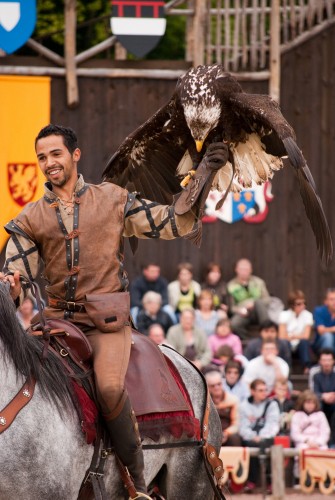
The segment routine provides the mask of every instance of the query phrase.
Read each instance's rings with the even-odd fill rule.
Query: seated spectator
[[[297,353],[300,361],[304,369],[304,373],[308,373],[311,366],[310,345],[309,341],[313,324],[313,317],[312,313],[306,310],[306,302],[304,293],[300,290],[297,290],[290,293],[288,299],[288,309],[280,313],[279,320],[279,339],[289,341],[292,353]]]
[[[237,360],[231,359],[226,363],[225,368],[225,377],[223,380],[223,387],[225,391],[237,396],[240,402],[244,401],[246,399],[250,396],[250,392],[249,388],[245,382],[241,378],[243,370],[241,363]]]
[[[159,345],[165,343],[165,334],[164,330],[160,324],[154,323],[149,326],[148,331],[148,338],[150,338],[155,344]]]
[[[327,449],[330,435],[330,428],[326,416],[320,409],[320,404],[316,394],[309,390],[305,390],[300,395],[297,402],[296,409],[291,422],[291,438],[296,448],[303,449],[308,448]]]
[[[292,418],[291,425],[291,439],[295,447],[299,449],[313,448],[318,449],[327,449],[330,432],[329,424],[326,417],[322,411],[320,411],[320,404],[316,394],[309,390],[304,390],[299,397],[296,406],[296,411]],[[295,478],[299,478],[299,466],[298,457],[295,457],[294,472]]]
[[[279,407],[280,415],[280,424],[279,435],[290,435],[290,425],[292,417],[294,413],[294,401],[291,399],[290,394],[289,385],[287,379],[283,378],[277,380],[274,387],[274,393],[272,398],[276,401]]]
[[[225,372],[225,367],[229,360],[233,360],[237,361],[241,364],[243,371],[248,363],[248,360],[241,354],[235,354],[232,348],[228,345],[221,345],[214,354],[214,356],[211,361],[212,365],[213,363],[221,372],[223,376]]]
[[[313,313],[316,332],[315,339],[312,346],[316,352],[324,348],[330,348],[335,352],[335,288],[331,288],[326,291],[326,294],[324,304],[315,308]]]
[[[287,362],[290,367],[291,365],[291,353],[289,344],[287,340],[278,339],[278,325],[271,320],[265,320],[260,326],[260,337],[250,340],[247,345],[244,351],[244,354],[247,358],[249,360],[253,359],[261,354],[261,349],[263,341],[269,340],[277,342],[278,351],[278,355]]]
[[[142,308],[142,300],[144,295],[149,291],[153,291],[160,294],[162,298],[162,309],[169,314],[174,322],[175,324],[176,319],[171,308],[168,304],[168,293],[167,288],[168,284],[166,279],[160,275],[160,266],[151,262],[142,267],[142,275],[135,278],[130,285],[131,312],[134,323],[137,324],[137,317],[138,313]]]
[[[270,297],[265,282],[259,277],[252,275],[252,263],[247,259],[240,259],[237,263],[235,269],[236,274],[235,278],[229,281],[227,285],[230,309],[233,315],[231,319],[232,330],[242,339],[246,339],[248,335],[247,329],[250,324],[259,324],[268,319],[268,306],[270,302]]]
[[[16,312],[17,317],[20,323],[25,330],[29,328],[31,324],[31,322],[36,313],[35,304],[34,300],[29,296],[28,296],[23,299],[23,300]]]
[[[181,311],[187,308],[195,308],[197,299],[200,294],[201,290],[200,284],[192,279],[193,277],[193,267],[189,262],[178,264],[178,279],[168,284],[168,301],[173,311],[179,315]]]
[[[221,374],[217,371],[210,371],[205,374],[205,376],[209,391],[220,418],[222,429],[222,445],[227,446],[241,446],[241,439],[238,433],[239,421],[239,410],[238,408],[239,402],[237,397],[229,393],[225,392],[222,386],[222,379]]]
[[[319,356],[319,364],[320,370],[316,371],[312,374],[310,387],[311,387],[321,403],[321,409],[325,414],[332,429],[335,427],[335,357],[334,352],[330,349],[325,348],[320,351]],[[335,436],[332,431],[331,443],[335,445]]]
[[[212,292],[208,290],[202,290],[197,300],[198,308],[195,312],[195,325],[199,328],[205,331],[205,332],[208,337],[214,334],[216,325],[218,321],[222,318],[226,316],[224,312],[220,310],[215,310]]]
[[[162,304],[161,294],[151,291],[145,293],[142,300],[143,308],[138,314],[137,319],[137,327],[138,331],[146,335],[148,334],[148,329],[152,324],[156,323],[160,324],[163,328],[165,333],[167,333],[168,329],[174,324],[170,316],[161,308]]]
[[[268,396],[272,393],[276,380],[283,378],[288,378],[289,374],[289,366],[283,359],[278,356],[278,349],[276,341],[272,341],[268,340],[263,342],[261,350],[261,355],[249,361],[243,375],[243,379],[247,384],[251,384],[251,382],[257,378],[260,378],[266,381],[266,385],[268,390]]]
[[[215,333],[208,338],[208,343],[214,356],[219,347],[225,345],[229,345],[232,349],[234,354],[242,354],[242,344],[240,338],[236,335],[232,333],[229,319],[225,318],[218,321],[215,328]]]
[[[240,422],[239,433],[242,438],[244,446],[251,447],[259,447],[263,451],[272,445],[274,438],[279,433],[279,427],[280,417],[278,404],[274,401],[267,398],[267,394],[268,390],[264,380],[257,378],[251,382],[250,386],[251,396],[240,404]],[[259,468],[258,457],[251,457],[248,479],[245,489],[246,492],[251,493],[256,487],[257,480],[259,475]]]
[[[207,337],[204,331],[195,327],[195,311],[191,308],[185,308],[180,315],[180,324],[174,325],[168,330],[166,339],[171,346],[200,369],[204,368],[205,366],[209,364],[211,357],[211,353],[207,341]]]
[[[221,267],[217,264],[212,262],[208,264],[204,281],[201,285],[201,288],[210,290],[213,296],[215,309],[220,309],[227,313],[228,309],[227,288],[226,284],[222,278],[222,272]]]

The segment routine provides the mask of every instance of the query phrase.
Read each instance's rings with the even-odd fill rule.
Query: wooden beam
[[[204,64],[205,58],[205,45],[207,29],[208,11],[208,0],[194,0],[194,6],[193,29],[193,64],[196,68],[196,66]]]
[[[112,36],[101,42],[99,43],[89,49],[86,50],[75,56],[75,60],[76,64],[82,63],[84,61],[102,52],[115,45],[116,41],[116,36]]]
[[[280,101],[280,0],[272,0],[272,5],[270,21],[270,72],[269,89],[269,93],[272,98],[279,103]]]
[[[76,59],[75,61],[76,53],[76,0],[65,0],[65,65],[67,89],[67,105],[72,108],[77,106],[79,102],[78,84],[76,70]]]
[[[271,466],[272,488],[272,500],[285,500],[285,488],[284,465],[284,458],[283,447],[280,445],[276,445],[271,447]]]
[[[29,47],[33,49],[34,51],[53,62],[59,66],[64,66],[65,64],[65,59],[49,49],[45,47],[41,44],[30,38],[26,43]]]

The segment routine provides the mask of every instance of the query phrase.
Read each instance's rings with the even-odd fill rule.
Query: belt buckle
[[[75,312],[76,310],[76,302],[67,301],[67,310],[71,312]]]

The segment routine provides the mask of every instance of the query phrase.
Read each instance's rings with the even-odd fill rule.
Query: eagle
[[[332,240],[320,198],[317,193],[315,183],[306,161],[296,142],[294,130],[282,115],[278,103],[267,95],[245,93],[237,80],[220,65],[216,64],[193,67],[179,78],[171,99],[125,139],[109,160],[103,174],[104,180],[115,183],[131,191],[137,191],[144,197],[160,203],[172,203],[173,199],[182,189],[181,180],[197,168],[209,145],[214,142],[225,142],[229,149],[229,161],[218,170],[211,187],[223,192],[223,196],[216,207],[220,209],[229,191],[237,192],[264,183],[286,164],[283,159],[288,159],[296,174],[305,210],[315,236],[320,255],[329,263],[333,253]]]

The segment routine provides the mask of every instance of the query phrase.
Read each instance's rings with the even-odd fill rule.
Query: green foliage
[[[93,46],[111,36],[110,25],[111,5],[109,0],[77,0],[77,52],[79,53]],[[64,0],[37,0],[37,23],[33,38],[41,43],[46,47],[61,55],[64,55]],[[145,59],[172,60],[182,60],[185,56],[185,48],[186,16],[167,16],[167,25],[166,32],[156,48],[147,55]],[[32,54],[31,50],[24,46],[19,52],[21,54]],[[99,55],[99,57],[106,57],[106,53]],[[129,55],[129,59],[136,59],[133,56]]]

